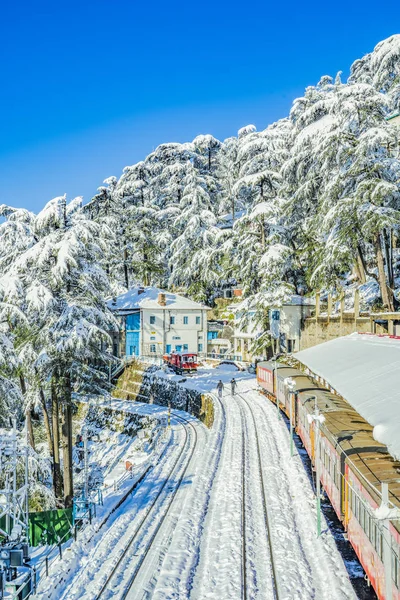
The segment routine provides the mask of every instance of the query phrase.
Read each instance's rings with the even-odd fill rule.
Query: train
[[[316,467],[315,420],[311,419],[316,407],[322,417],[319,421],[319,467],[321,483],[337,515],[344,527],[348,540],[352,545],[369,580],[380,600],[400,600],[400,511],[400,463],[391,456],[386,446],[374,439],[372,426],[353,409],[350,404],[318,377],[286,364],[272,361],[264,361],[257,364],[257,379],[260,390],[288,416],[311,460],[315,471]],[[388,498],[394,519],[389,521],[389,527],[383,528],[376,512],[381,504],[380,486],[383,482],[388,484]]]
[[[173,370],[177,373],[181,374],[185,373],[188,374],[192,373],[197,372],[198,366],[198,357],[196,353],[171,351],[173,352],[163,355],[163,362],[167,365]]]

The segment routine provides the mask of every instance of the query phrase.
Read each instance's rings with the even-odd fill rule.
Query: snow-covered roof
[[[316,303],[315,298],[308,297],[297,295],[292,295],[290,299],[291,300],[285,301],[283,302],[283,306],[289,306],[302,305],[315,306]]]
[[[348,336],[335,339],[294,354],[295,358],[305,365],[314,373],[320,376],[351,404],[355,410],[374,427],[374,436],[376,440],[387,445],[391,454],[400,460],[400,338],[354,333]]]
[[[209,307],[179,295],[171,293],[161,289],[153,287],[139,287],[130,289],[130,290],[114,299],[108,300],[108,307],[113,311],[124,312],[128,312],[132,310],[143,309],[172,309],[176,310],[195,309],[203,309],[210,310]],[[165,294],[165,307],[158,302],[159,294]]]

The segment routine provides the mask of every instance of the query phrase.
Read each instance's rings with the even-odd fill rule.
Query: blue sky
[[[2,71],[0,102],[0,202],[38,210],[52,197],[67,193],[69,198],[80,195],[89,200],[103,180],[111,175],[119,176],[124,166],[139,161],[161,142],[188,141],[200,133],[211,133],[221,139],[235,134],[240,127],[253,122],[259,130],[288,113],[292,100],[303,93],[305,86],[316,83],[323,74],[335,75],[339,69],[346,75],[353,60],[372,50],[379,41],[399,31],[396,3],[387,1],[380,11],[375,2],[283,2],[220,0],[198,2],[155,0],[145,3],[134,0],[23,1],[3,3],[0,24],[1,41],[0,52]]]

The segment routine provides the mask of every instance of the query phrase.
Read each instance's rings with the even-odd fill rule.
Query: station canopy
[[[321,377],[346,400],[366,420],[374,427],[374,438],[387,446],[389,451],[395,458],[400,459],[400,339],[394,337],[354,333],[348,336],[341,337],[296,353],[293,356],[313,373]]]

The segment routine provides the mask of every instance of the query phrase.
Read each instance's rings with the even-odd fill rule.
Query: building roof
[[[354,333],[348,336],[338,338],[294,354],[295,358],[317,375],[321,377],[345,399],[369,423],[374,427],[373,434],[376,440],[387,445],[392,455],[400,459],[400,437],[398,433],[400,428],[400,339],[393,336],[384,336]]]
[[[161,289],[152,287],[136,287],[121,295],[116,298],[109,300],[107,304],[110,310],[120,313],[128,313],[133,310],[144,309],[164,309],[168,310],[173,309],[175,310],[196,309],[210,310],[209,307],[179,295],[171,293]],[[161,305],[158,301],[159,294],[165,294],[165,298],[166,302],[165,306]],[[143,292],[139,293],[141,289]]]

